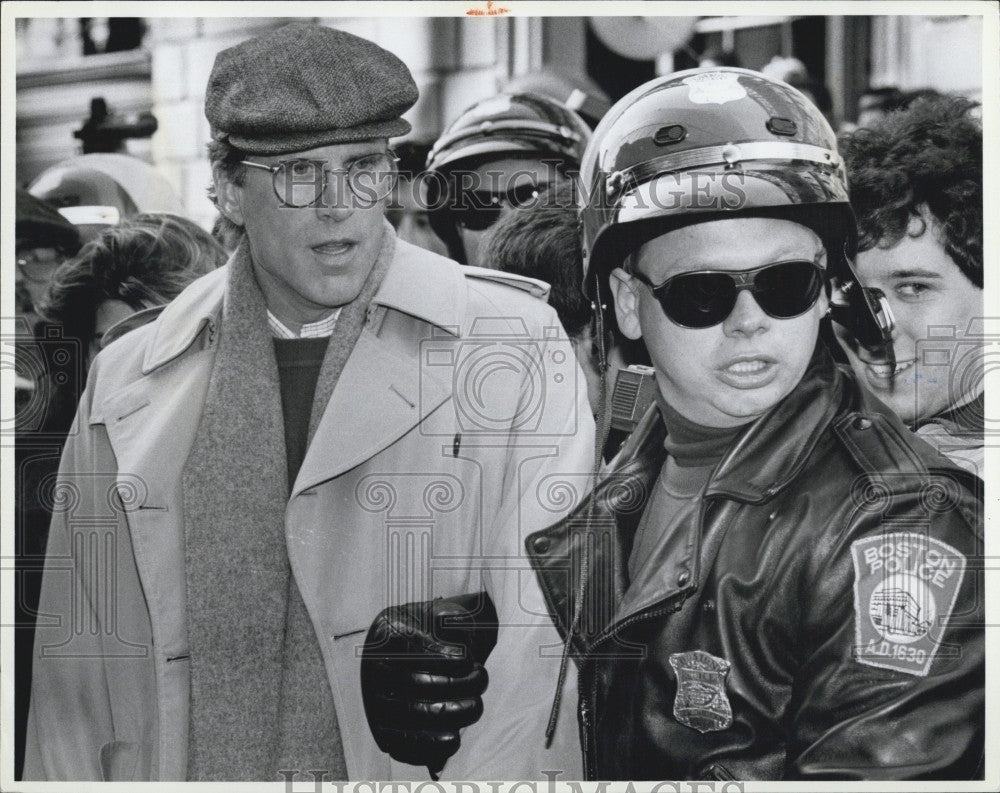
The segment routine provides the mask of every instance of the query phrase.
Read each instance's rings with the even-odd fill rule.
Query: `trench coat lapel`
[[[343,369],[311,442],[292,491],[292,496],[337,476],[371,458],[419,424],[451,396],[453,385],[420,365],[419,344],[398,329],[385,329],[374,318],[382,312],[394,312],[420,320],[450,336],[456,336],[465,310],[464,276],[441,263],[452,263],[397,238],[393,261],[373,301],[372,313]],[[427,289],[428,283],[435,283],[436,289]]]
[[[359,338],[334,389],[302,465],[293,490],[293,496],[337,476],[369,459],[411,430],[451,396],[451,385],[421,369],[418,359],[390,336],[379,336],[366,327]]]

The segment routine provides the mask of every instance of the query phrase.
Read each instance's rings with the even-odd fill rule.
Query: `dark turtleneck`
[[[638,527],[628,565],[630,584],[622,604],[626,610],[639,600],[651,580],[660,574],[661,561],[668,557],[673,544],[686,541],[690,521],[698,519],[702,494],[713,471],[747,425],[728,428],[705,427],[688,419],[669,406],[658,391],[656,399],[667,430],[664,446],[668,454]]]
[[[685,417],[670,406],[658,391],[655,397],[667,430],[667,436],[663,445],[679,467],[686,468],[713,466],[719,462],[745,428],[746,424],[734,427],[717,428],[700,425]]]

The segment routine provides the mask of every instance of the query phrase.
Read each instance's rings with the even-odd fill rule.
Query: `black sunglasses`
[[[456,205],[451,208],[457,225],[472,231],[482,231],[491,227],[501,216],[504,203],[515,208],[526,205],[537,199],[540,193],[545,189],[547,185],[536,185],[528,183],[500,192],[494,192],[478,190],[466,190],[458,198]]]
[[[767,264],[754,269],[739,271],[704,271],[678,274],[655,286],[643,273],[636,271],[631,274],[650,288],[668,318],[674,323],[687,328],[698,329],[707,328],[723,322],[730,314],[735,306],[740,291],[749,290],[762,310],[774,319],[790,319],[804,314],[815,304],[822,290],[825,271],[817,262],[806,260],[791,260]]]

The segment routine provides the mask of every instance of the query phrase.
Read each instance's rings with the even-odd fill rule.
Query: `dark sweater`
[[[289,489],[291,490],[307,449],[310,416],[318,377],[329,341],[329,337],[297,339],[274,339],[275,350],[279,375],[284,426]]]

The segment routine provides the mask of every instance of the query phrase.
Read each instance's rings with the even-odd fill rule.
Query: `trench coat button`
[[[872,421],[866,417],[860,416],[854,420],[853,425],[855,429],[860,430],[865,430],[869,429],[872,425]]]
[[[715,612],[715,603],[713,599],[708,599],[703,602],[702,607],[705,612]]]
[[[546,536],[536,537],[532,544],[532,547],[535,553],[540,554],[544,554],[551,548],[551,541],[549,537]]]
[[[680,573],[677,579],[677,586],[682,587],[686,586],[690,578],[689,573],[685,571],[685,572]]]

